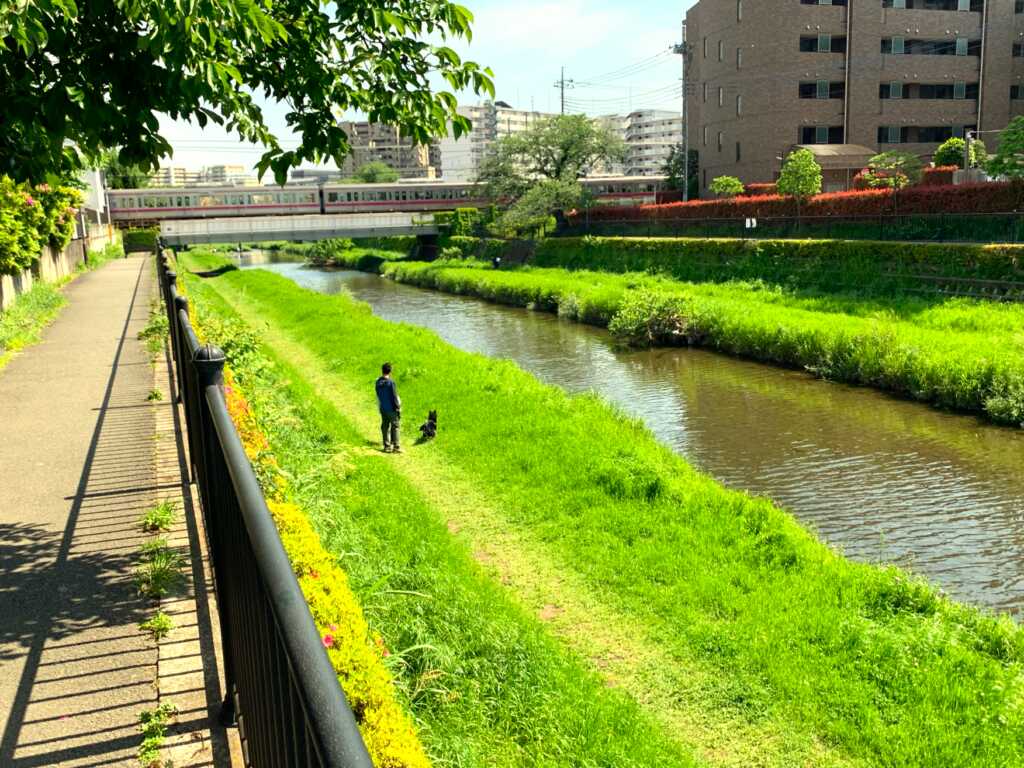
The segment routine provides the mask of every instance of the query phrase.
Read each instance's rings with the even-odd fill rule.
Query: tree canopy
[[[583,115],[564,115],[539,121],[524,132],[504,137],[495,142],[490,153],[481,163],[478,173],[478,181],[485,185],[486,195],[493,201],[508,204],[508,208],[493,225],[496,230],[511,233],[540,228],[553,212],[578,207],[585,202],[582,185],[577,182],[600,164],[621,160],[625,149],[624,142],[611,131]]]
[[[399,180],[399,173],[382,161],[371,161],[359,167],[356,171],[355,175],[357,180],[362,183],[390,183]]]
[[[877,155],[870,160],[865,173],[869,186],[876,188],[882,188],[901,189],[921,181],[923,174],[923,165],[919,157],[915,154],[896,150],[891,150]]]
[[[1012,120],[1008,126],[1002,133],[998,150],[988,161],[986,169],[990,175],[997,177],[1005,177],[1011,179],[1024,179],[1024,116],[1018,116]]]
[[[666,177],[666,184],[669,189],[676,190],[683,190],[683,178],[687,171],[684,152],[682,143],[671,146],[669,155],[661,169],[661,173]],[[689,167],[688,197],[695,200],[699,195],[699,154],[697,150],[690,150]]]
[[[574,181],[588,174],[600,163],[620,161],[624,154],[624,142],[611,131],[583,115],[562,115],[539,121],[524,132],[504,137],[495,143],[491,153],[481,164],[479,179],[490,187],[500,197],[520,197],[535,179]]]
[[[0,1],[0,171],[17,180],[36,181],[77,168],[85,158],[94,162],[103,148],[119,147],[118,159],[124,165],[155,169],[172,148],[160,131],[158,116],[220,124],[238,137],[267,147],[257,167],[283,183],[290,168],[331,159],[339,166],[350,148],[348,139],[336,117],[349,109],[362,112],[372,121],[396,126],[419,143],[450,130],[457,137],[469,128],[468,120],[456,113],[456,92],[467,88],[494,96],[490,70],[460,58],[445,42],[471,35],[471,12],[446,0],[341,0],[329,4],[316,0],[90,0]],[[286,126],[298,136],[298,146],[288,147],[271,131],[254,97],[256,93],[287,106]],[[439,75],[449,89],[431,93],[433,74]]]
[[[806,149],[792,151],[784,162],[777,187],[780,194],[795,197],[799,200],[808,198],[821,192],[823,179],[821,167],[810,150]]]
[[[127,165],[120,162],[117,149],[110,149],[103,152],[100,157],[99,165],[104,174],[104,185],[110,189],[135,189],[149,187],[149,174],[142,168],[136,165]]]
[[[739,178],[732,176],[725,175],[714,178],[708,189],[718,197],[727,198],[735,197],[743,194],[745,190],[743,183]]]

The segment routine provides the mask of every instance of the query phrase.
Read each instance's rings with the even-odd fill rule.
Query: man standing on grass
[[[401,453],[399,440],[400,415],[401,403],[395,383],[391,377],[392,367],[391,363],[383,363],[382,368],[382,374],[376,381],[375,387],[381,416],[381,429],[383,438],[384,452]]]

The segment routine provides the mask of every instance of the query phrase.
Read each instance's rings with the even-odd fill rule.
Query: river
[[[805,374],[693,349],[620,350],[605,331],[542,314],[406,286],[362,272],[314,270],[295,263],[258,264],[313,290],[331,294],[345,290],[369,304],[377,316],[430,328],[454,346],[493,357],[510,359],[542,380],[575,392],[594,390],[629,413],[643,419],[656,436],[692,463],[728,486],[768,497],[789,510],[820,536],[855,560],[900,564],[936,583],[953,597],[1017,616],[1024,604],[1024,432],[993,426],[975,417],[945,413],[871,390],[821,381]]]

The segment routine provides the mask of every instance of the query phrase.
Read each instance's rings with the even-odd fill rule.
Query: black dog
[[[435,410],[431,410],[428,415],[427,421],[419,427],[423,440],[429,440],[435,437],[437,433],[437,413]]]

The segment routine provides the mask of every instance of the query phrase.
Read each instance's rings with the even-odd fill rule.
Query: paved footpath
[[[168,742],[177,745],[174,766],[226,765],[223,733],[211,732],[209,715],[219,697],[213,650],[208,583],[200,558],[193,558],[184,593],[164,605],[179,627],[159,646],[137,626],[152,614],[155,604],[138,596],[133,581],[140,543],[147,539],[137,521],[157,500],[176,499],[186,513],[171,539],[185,553],[199,550],[200,537],[181,475],[175,410],[170,403],[164,358],[155,367],[137,334],[145,326],[156,289],[152,258],[135,257],[112,262],[75,280],[66,290],[69,305],[36,346],[23,350],[0,374],[0,736],[0,767],[45,766],[138,766],[139,713],[168,700],[180,709]],[[154,386],[163,390],[163,401],[146,400]]]

